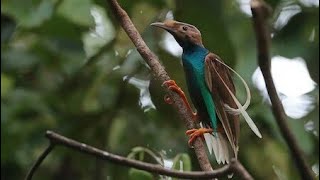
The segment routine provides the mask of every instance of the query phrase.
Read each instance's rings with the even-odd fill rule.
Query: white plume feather
[[[232,92],[229,88],[225,83],[219,74],[219,73],[216,72],[218,76],[225,86],[231,96],[238,108],[239,109],[233,109],[240,112],[251,129],[259,138],[262,138],[262,136],[260,132],[253,121],[250,117],[245,110],[245,107],[240,104],[240,103]],[[218,60],[217,61],[223,64],[227,67],[231,69],[231,68],[226,65]],[[249,102],[250,104],[250,101]]]
[[[219,60],[216,60],[220,63],[226,67],[238,76],[242,82],[245,87],[246,93],[247,94],[247,98],[245,104],[243,105],[242,106],[243,109],[246,110],[250,104],[251,99],[251,95],[250,90],[247,84],[243,78],[234,70],[231,67],[224,63]],[[230,114],[237,115],[241,114],[241,110],[240,109],[236,109],[231,107],[227,104],[224,104],[225,109],[226,107],[226,112],[228,112]]]

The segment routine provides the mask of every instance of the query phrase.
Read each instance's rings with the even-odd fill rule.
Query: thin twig
[[[41,164],[43,161],[53,149],[54,148],[54,144],[50,143],[48,147],[45,150],[39,157],[35,163],[31,168],[26,176],[25,180],[31,180],[35,172]]]
[[[173,170],[168,169],[156,164],[147,163],[127,158],[110,153],[96,148],[83,143],[81,143],[51,131],[46,131],[46,137],[54,144],[63,146],[72,149],[76,151],[94,156],[100,159],[106,160],[114,163],[150,172],[168,176],[173,177],[188,179],[205,179],[221,177],[225,176],[233,172],[240,175],[243,179],[248,180],[254,179],[250,176],[239,162],[233,159],[230,164],[222,167],[223,168],[216,169],[210,172],[202,171],[188,172],[184,172]]]
[[[298,145],[296,140],[286,121],[286,117],[282,103],[279,98],[273,80],[271,73],[271,64],[269,52],[270,42],[271,41],[268,23],[267,20],[270,14],[271,8],[262,0],[251,0],[251,8],[253,16],[253,21],[254,29],[256,34],[258,53],[258,62],[263,75],[268,92],[272,105],[272,110],[278,125],[281,133],[288,145],[297,168],[300,173],[302,179],[312,180],[314,177],[312,172],[308,166],[306,161],[303,156],[303,152]]]
[[[166,72],[163,67],[159,62],[158,58],[148,47],[135,27],[127,14],[120,6],[116,0],[107,0],[108,3],[111,9],[125,31],[135,46],[136,46],[137,50],[149,66],[151,69],[152,75],[162,83],[171,79]],[[181,119],[183,119],[188,129],[197,128],[192,119],[192,114],[188,111],[181,98],[176,94],[172,92],[167,89],[167,91],[173,101],[174,108],[175,106]],[[195,153],[198,159],[201,168],[205,171],[212,171],[212,166],[211,168],[210,162],[206,154],[205,147],[201,139],[202,138],[197,138],[194,143]]]

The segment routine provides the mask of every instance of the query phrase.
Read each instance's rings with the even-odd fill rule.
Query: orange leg
[[[194,113],[185,95],[185,94],[180,87],[176,84],[174,80],[168,80],[162,84],[167,86],[169,90],[176,92],[181,98],[189,111],[193,114],[194,120],[197,120],[198,118],[197,113]],[[172,104],[172,101],[170,97],[166,95],[164,99],[166,103],[171,104]]]
[[[198,129],[191,129],[186,131],[186,133],[189,137],[189,139],[188,143],[191,148],[192,146],[192,145],[194,141],[198,136],[202,136],[203,138],[203,134],[206,133],[212,133],[214,132],[213,129],[209,128],[202,128]],[[224,133],[224,130],[222,126],[218,126],[217,130],[215,130],[217,131],[215,132]]]
[[[186,133],[189,137],[190,138],[188,142],[189,146],[192,147],[192,145],[195,139],[200,136],[203,136],[204,133],[211,133],[214,131],[210,128],[211,129],[203,128],[198,128],[200,129],[195,129],[187,130]]]

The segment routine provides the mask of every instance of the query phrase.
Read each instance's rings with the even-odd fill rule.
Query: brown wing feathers
[[[205,72],[206,82],[208,87],[211,91],[212,95],[216,108],[217,115],[220,121],[234,151],[237,156],[239,132],[240,133],[239,115],[232,115],[225,112],[224,108],[224,104],[228,104],[231,108],[237,108],[236,104],[230,95],[228,91],[226,85],[235,95],[235,88],[229,71],[226,67],[221,64],[222,60],[216,55],[212,53],[207,55],[205,62]]]

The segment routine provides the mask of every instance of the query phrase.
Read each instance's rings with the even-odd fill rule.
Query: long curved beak
[[[158,27],[166,30],[170,32],[173,32],[171,31],[173,30],[164,23],[160,22],[156,22],[149,25],[153,26]]]

